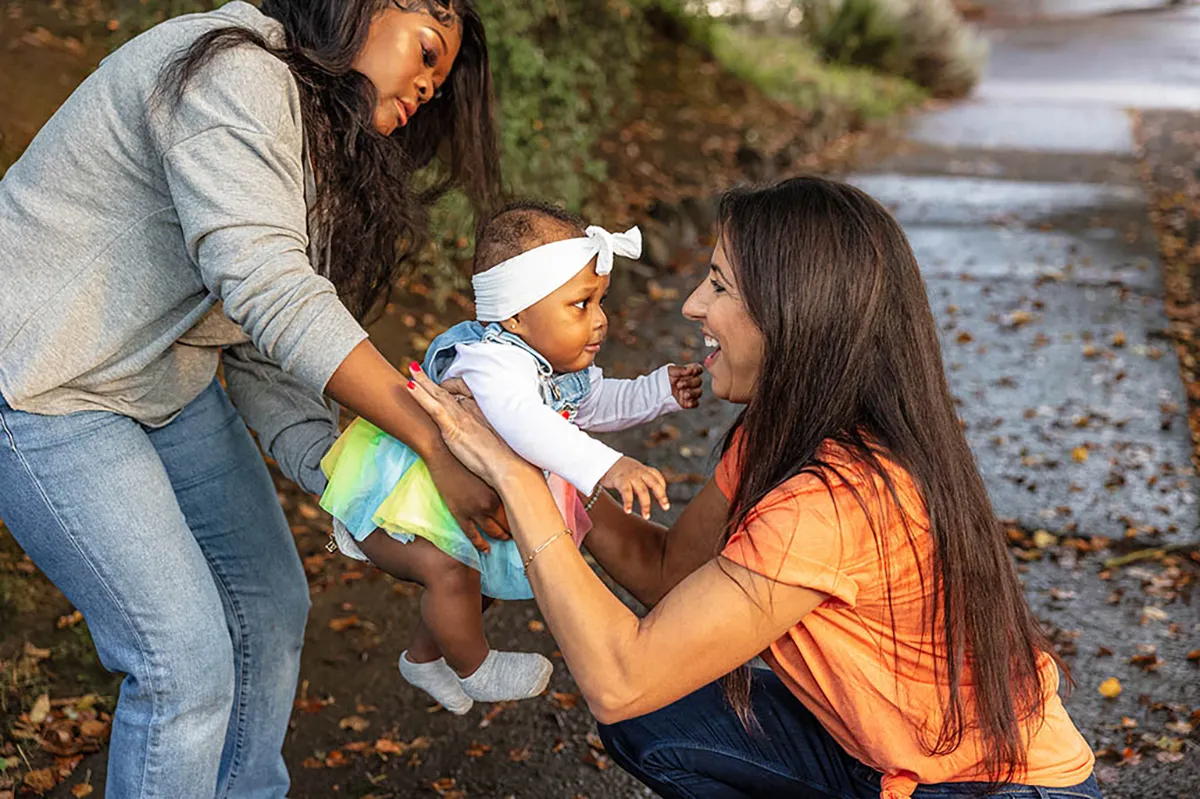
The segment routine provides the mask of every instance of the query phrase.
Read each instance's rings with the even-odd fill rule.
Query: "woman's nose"
[[[427,102],[432,97],[432,89],[430,81],[424,76],[421,76],[416,79],[416,84],[417,98],[419,103]]]
[[[705,309],[706,305],[703,297],[704,283],[700,283],[692,292],[688,297],[682,308],[682,315],[686,318],[692,321],[703,321],[705,314]]]

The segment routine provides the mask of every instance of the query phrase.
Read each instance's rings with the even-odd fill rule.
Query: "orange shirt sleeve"
[[[825,593],[848,606],[855,606],[859,585],[841,568],[848,558],[851,543],[843,536],[838,514],[833,498],[820,480],[810,475],[802,475],[779,487],[756,506],[739,529],[734,531],[722,552],[725,558],[772,580]],[[727,498],[731,498],[737,479],[735,468],[736,444],[722,459],[714,475],[714,482]]]

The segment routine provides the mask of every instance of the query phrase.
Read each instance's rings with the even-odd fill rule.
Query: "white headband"
[[[597,258],[595,270],[601,277],[612,270],[614,254],[636,259],[641,256],[642,240],[640,230],[635,226],[623,233],[611,233],[598,225],[586,228],[586,238],[575,238],[557,241],[528,250],[472,278],[477,319],[482,322],[499,321],[509,318],[539,301],[565,284],[583,269],[593,257]]]

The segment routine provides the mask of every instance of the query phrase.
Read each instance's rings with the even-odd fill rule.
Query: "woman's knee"
[[[227,719],[234,701],[235,687],[234,657],[232,639],[219,608],[213,608],[211,613],[198,613],[176,618],[164,625],[162,633],[144,640],[143,662],[132,667],[129,672],[137,689],[146,689],[152,692],[158,715],[168,716],[195,714]]]

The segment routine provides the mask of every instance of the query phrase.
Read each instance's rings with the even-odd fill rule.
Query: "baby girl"
[[[602,306],[615,254],[636,258],[641,254],[640,230],[611,234],[553,206],[527,202],[508,206],[483,226],[476,247],[473,282],[478,320],[457,324],[431,342],[422,368],[437,382],[459,377],[466,384],[489,422],[518,454],[542,468],[577,545],[590,528],[587,512],[602,488],[617,490],[628,513],[638,497],[642,514],[648,516],[651,495],[666,509],[666,482],[659,472],[615,451],[582,431],[622,430],[699,403],[701,367],[668,365],[635,380],[606,379],[593,362],[608,330]],[[487,552],[478,551],[458,526],[434,488],[427,469],[413,451],[360,418],[349,427],[321,463],[330,481],[320,504],[335,517],[335,537],[344,554],[369,559],[396,578],[423,584],[419,624],[398,666],[403,677],[456,715],[468,712],[474,700],[490,702],[534,697],[546,688],[553,666],[540,654],[490,650],[483,632],[481,612],[492,599],[532,599],[515,542],[493,539]]]

